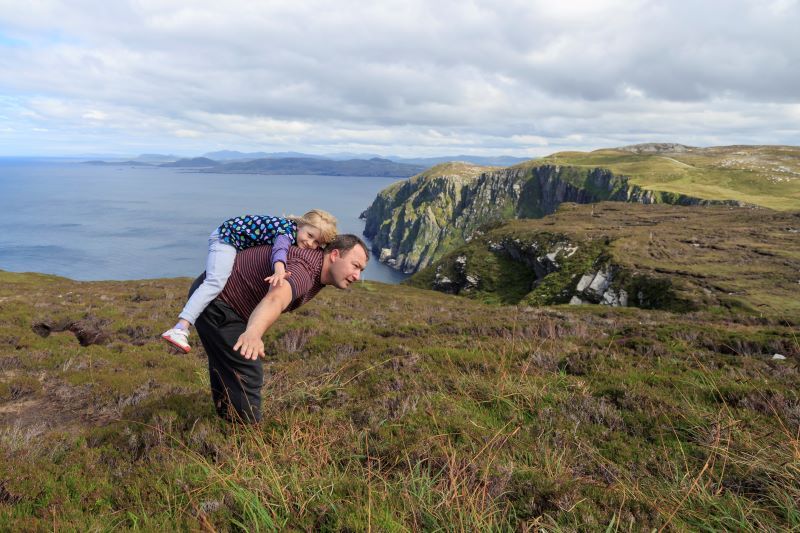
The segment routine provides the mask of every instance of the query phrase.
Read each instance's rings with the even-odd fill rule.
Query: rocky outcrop
[[[452,294],[467,294],[479,288],[481,281],[481,277],[474,273],[467,273],[467,256],[461,255],[454,260],[452,279],[443,273],[443,269],[440,265],[436,270],[432,288],[435,290]]]
[[[628,292],[623,288],[616,288],[612,287],[616,268],[612,268],[607,265],[602,269],[584,274],[580,279],[569,302],[571,304],[584,304],[589,303],[613,306],[614,307],[624,307],[628,305]]]
[[[629,183],[628,178],[600,168],[589,169],[576,167],[551,165],[521,166],[497,169],[464,164],[437,166],[405,182],[394,185],[379,193],[374,202],[361,216],[366,220],[364,234],[372,243],[373,251],[387,264],[406,273],[413,273],[425,267],[466,241],[482,227],[513,218],[539,218],[552,213],[564,202],[591,203],[607,200],[651,204],[701,205],[715,203],[739,204],[737,202],[704,200],[679,194],[648,190]]]
[[[617,148],[620,150],[640,154],[657,154],[680,153],[690,152],[697,149],[697,148],[676,143],[641,143],[643,144],[630,145]]]
[[[663,309],[686,308],[686,303],[678,301],[671,283],[667,278],[640,273],[634,273],[613,261],[608,252],[610,243],[607,239],[579,241],[572,240],[564,235],[543,233],[493,240],[494,233],[476,238],[409,279],[409,284],[448,293],[479,298],[490,298],[493,293],[507,291],[507,296],[498,300],[503,303],[537,305],[567,304],[576,305],[592,304],[619,307],[629,306]]]

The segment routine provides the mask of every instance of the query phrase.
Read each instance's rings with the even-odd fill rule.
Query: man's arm
[[[238,350],[245,359],[256,359],[265,355],[262,336],[266,331],[278,318],[284,309],[291,303],[292,295],[292,290],[288,283],[278,287],[273,286],[251,314],[245,331],[241,334],[233,347],[234,351]]]

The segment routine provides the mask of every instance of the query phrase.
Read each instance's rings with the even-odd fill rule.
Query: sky
[[[694,146],[742,144],[800,144],[800,0],[651,1],[647,0],[387,0],[360,1],[274,0],[134,0],[0,0],[0,156],[26,156],[153,153],[191,155],[224,149],[250,151],[354,152],[417,157],[454,154],[536,156],[569,149],[587,150],[647,142],[677,142]]]

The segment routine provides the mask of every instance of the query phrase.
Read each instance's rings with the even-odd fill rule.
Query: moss
[[[564,152],[506,169],[490,169],[461,164],[448,164],[435,167],[401,185],[395,185],[379,194],[372,206],[367,210],[365,234],[372,239],[375,249],[389,248],[404,257],[403,270],[416,269],[438,259],[464,242],[482,224],[492,220],[505,220],[516,217],[538,218],[551,214],[564,199],[585,203],[605,200],[636,201],[675,205],[722,204],[745,202],[786,211],[796,210],[800,205],[800,180],[774,180],[776,173],[800,172],[793,162],[797,155],[789,148],[776,151],[768,147],[724,147],[663,154],[631,153],[625,150],[601,150],[589,153]],[[432,213],[431,221],[424,220],[426,211]],[[438,233],[440,228],[447,228],[446,235]]]
[[[35,377],[46,400],[34,416],[0,417],[0,529],[175,530],[262,528],[313,530],[344,528],[514,530],[536,525],[548,529],[659,528],[681,500],[672,522],[677,527],[698,527],[705,512],[720,524],[731,524],[739,505],[753,522],[770,530],[790,529],[796,482],[789,475],[795,451],[783,429],[797,425],[797,347],[792,326],[772,317],[761,319],[736,310],[679,314],[655,310],[565,306],[487,305],[477,300],[410,287],[366,282],[345,293],[328,289],[297,312],[283,315],[268,333],[262,424],[246,429],[218,421],[208,394],[206,361],[199,348],[186,356],[171,355],[156,336],[160,326],[180,304],[189,280],[83,283],[22,276],[0,286],[0,306],[22,286],[39,292],[38,304],[14,300],[14,319],[0,323],[0,383],[9,384],[18,376]],[[30,330],[34,317],[53,307],[68,291],[75,295],[62,306],[65,316],[79,316],[87,305],[106,305],[99,295],[114,299],[103,310],[113,323],[109,345],[81,347],[69,333],[40,338]],[[474,243],[470,260],[482,270],[497,268],[495,295],[509,275],[500,255]],[[708,491],[698,482],[695,497],[683,498],[708,459],[710,449],[715,455],[702,479],[722,483]],[[558,243],[569,228],[546,227],[541,242]],[[762,354],[778,347],[786,350],[787,361],[768,361]],[[156,334],[139,338],[121,327],[127,316],[132,329]],[[151,291],[154,299],[133,302],[129,295]],[[19,404],[0,398],[1,414]],[[595,239],[601,251],[619,243]],[[514,239],[525,235],[524,227],[514,224]],[[95,376],[72,387],[78,375]]]
[[[678,312],[687,312],[696,308],[692,302],[679,298],[671,280],[665,277],[655,277],[642,274],[628,273],[623,273],[615,283],[626,290],[633,305],[646,309],[660,309]]]
[[[598,246],[607,248],[602,252],[618,274],[611,288],[626,290],[631,304],[682,312],[703,308],[715,309],[722,314],[780,315],[790,318],[800,313],[800,305],[790,295],[789,286],[795,282],[793,267],[800,268],[800,258],[793,253],[788,232],[774,231],[775,226],[793,227],[795,216],[759,211],[702,207],[636,206],[605,203],[592,206],[563,205],[557,214],[538,221],[509,221],[503,227],[486,225],[470,244],[453,252],[449,257],[457,256],[475,247],[476,243],[488,247],[488,242],[501,242],[505,238],[519,239],[524,242],[540,242],[543,249],[554,244],[553,236],[578,245],[579,251]],[[533,302],[562,301],[555,298],[562,284],[546,283],[547,293]],[[586,264],[578,266],[577,257],[564,266],[576,265],[576,275]],[[687,227],[696,237],[686,239]],[[432,280],[430,269],[422,278]],[[590,266],[580,274],[593,272]],[[768,248],[770,256],[761,253]],[[766,280],[783,280],[777,283]]]

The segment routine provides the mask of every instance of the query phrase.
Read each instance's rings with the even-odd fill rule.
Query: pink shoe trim
[[[169,336],[165,335],[162,335],[161,338],[165,341],[171,345],[184,353],[188,353],[191,351],[191,347],[187,346],[185,347],[179,344],[172,340]]]

